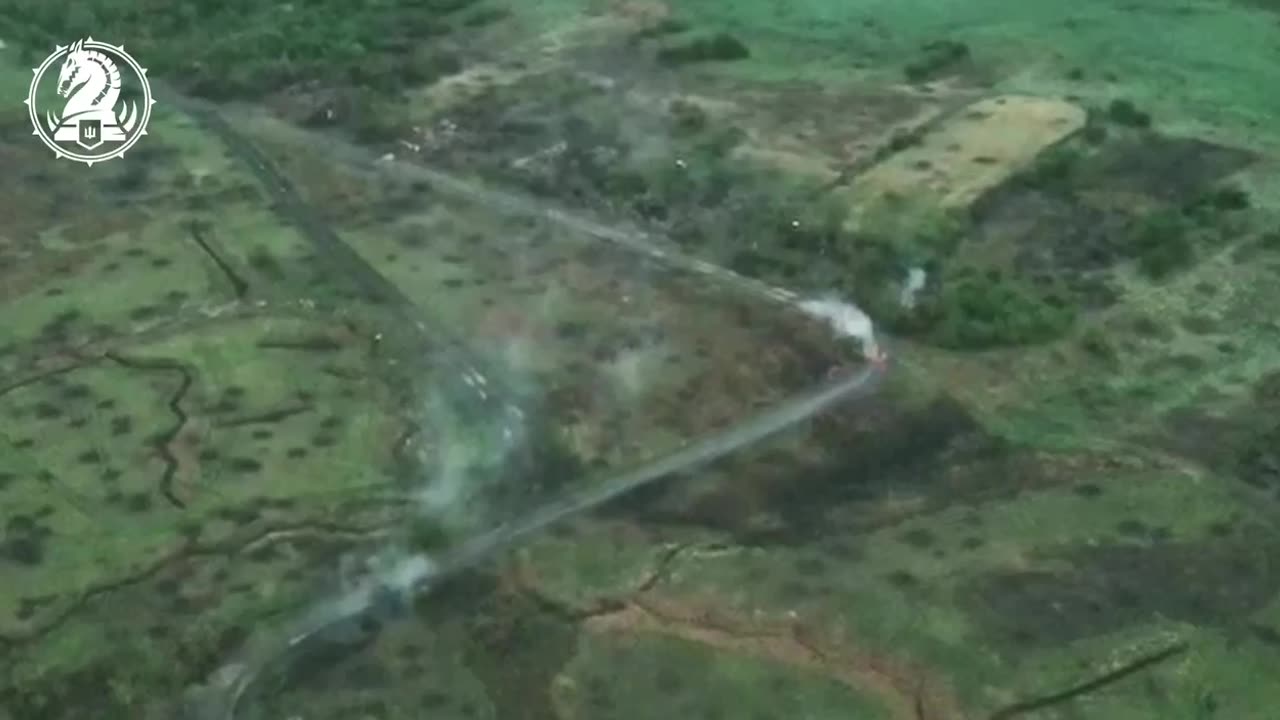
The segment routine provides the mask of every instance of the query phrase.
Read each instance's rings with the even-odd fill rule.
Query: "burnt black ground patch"
[[[920,491],[929,496],[931,504],[944,506],[997,487],[1012,488],[1008,449],[984,431],[958,402],[944,397],[912,410],[896,407],[889,400],[869,401],[849,413],[835,413],[815,423],[813,446],[829,450],[821,457],[779,449],[762,450],[716,463],[714,478],[733,478],[732,482],[708,482],[707,493],[691,501],[684,493],[688,487],[702,485],[701,481],[678,479],[652,485],[631,494],[617,511],[659,522],[707,527],[735,534],[740,542],[750,545],[797,545],[819,541],[833,533],[838,522],[840,531],[857,530],[858,518],[843,515],[833,520],[832,510],[865,505],[893,492]],[[765,531],[751,521],[763,511],[781,522]],[[909,540],[923,544],[931,540],[913,535]]]
[[[1100,154],[1082,162],[1081,172],[1084,183],[1102,193],[1139,193],[1160,200],[1179,205],[1195,200],[1209,187],[1226,176],[1244,168],[1252,162],[1254,156],[1247,151],[1218,145],[1198,139],[1165,137],[1150,132],[1110,143]]]
[[[943,398],[917,410],[897,413],[897,417],[876,417],[876,431],[865,436],[847,434],[850,429],[834,422],[818,426],[820,435],[832,435],[819,440],[821,447],[840,448],[818,468],[804,471],[808,477],[779,485],[773,501],[791,528],[819,527],[829,508],[844,503],[872,500],[893,489],[900,491],[905,487],[927,490],[936,484],[945,465],[952,461],[975,460],[981,455],[998,463],[1002,453],[963,407],[949,398]],[[868,417],[880,415],[874,409],[861,408]]]
[[[1195,408],[1176,409],[1166,415],[1158,442],[1173,452],[1213,468],[1275,498],[1280,499],[1280,372],[1272,372],[1256,382],[1247,400],[1224,415],[1209,415]]]
[[[1111,268],[1127,260],[1136,260],[1144,273],[1159,280],[1193,262],[1196,254],[1191,238],[1196,225],[1215,218],[1228,208],[1213,200],[1225,191],[1214,187],[1228,175],[1245,167],[1254,159],[1250,153],[1197,140],[1163,137],[1153,133],[1136,133],[1110,140],[1092,152],[1068,145],[1049,151],[1033,166],[986,194],[971,208],[975,241],[980,244],[1011,244],[1015,249],[1012,260],[1016,271],[1044,289],[1066,294],[1085,310],[1106,307],[1118,300],[1119,291],[1108,275]]]
[[[1242,442],[1233,459],[1233,469],[1236,476],[1246,484],[1257,489],[1272,492],[1280,496],[1280,421],[1273,421],[1271,426],[1261,428]]]
[[[1060,268],[1077,273],[1097,272],[1110,268],[1121,258],[1119,247],[1127,220],[1123,213],[1093,207],[1078,195],[1046,191],[1032,187],[1013,184],[994,190],[973,207],[979,241],[998,241],[1005,238],[1016,238],[1019,244],[1015,261],[1021,269],[1031,272],[1050,272]]]
[[[1073,570],[1005,572],[974,579],[961,593],[970,611],[995,638],[1014,644],[1057,645],[1112,632],[1160,617],[1208,626],[1237,627],[1250,615],[1270,602],[1280,590],[1280,568],[1269,560],[1280,548],[1280,535],[1258,526],[1243,528],[1237,535],[1211,536],[1195,542],[1167,542],[1145,545],[1128,542],[1114,545],[1075,548],[1052,555],[1054,560],[1066,560]]]

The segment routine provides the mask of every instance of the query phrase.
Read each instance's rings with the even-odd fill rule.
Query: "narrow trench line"
[[[205,545],[189,545],[162,557],[135,573],[88,587],[47,622],[25,633],[9,635],[0,634],[0,648],[13,647],[38,641],[62,625],[91,601],[113,592],[142,583],[182,560],[220,555],[237,555],[260,546],[278,541],[288,542],[290,535],[312,533],[329,537],[344,537],[348,540],[357,541],[376,536],[383,532],[380,528],[364,528],[326,521],[299,521],[278,526],[266,527],[246,538],[233,537]]]
[[[159,484],[159,490],[169,503],[180,510],[187,506],[174,493],[172,484],[178,468],[178,461],[170,446],[187,423],[188,417],[181,404],[193,382],[193,376],[187,367],[177,361],[165,359],[147,359],[127,358],[109,350],[103,356],[124,367],[136,370],[174,372],[179,373],[181,379],[178,388],[167,403],[176,421],[170,428],[155,439],[154,444],[166,465]]]
[[[313,410],[313,406],[310,402],[296,405],[246,416],[232,418],[215,422],[215,427],[230,428],[261,424],[273,424],[293,416]]]
[[[40,382],[52,377],[68,373],[96,362],[96,358],[77,358],[70,364],[30,375],[0,387],[0,396]]]
[[[187,225],[190,236],[207,256],[214,262],[231,284],[237,300],[243,300],[249,289],[249,285],[220,254],[213,249],[204,233],[205,227],[204,223],[193,219]]]
[[[1007,720],[1072,700],[1105,687],[1183,653],[1189,649],[1189,642],[1180,641],[1172,645],[1156,652],[1145,655],[1112,671],[1059,692],[1019,702],[1008,706],[994,713],[989,720]]]

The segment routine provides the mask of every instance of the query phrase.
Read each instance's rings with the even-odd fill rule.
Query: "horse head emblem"
[[[119,47],[84,38],[56,51],[38,71],[28,103],[32,104],[38,100],[35,90],[42,71],[47,67],[51,81],[53,64],[61,60],[57,77],[56,96],[66,100],[61,113],[45,110],[43,126],[37,131],[56,152],[60,143],[72,143],[88,151],[106,151],[129,144],[134,135],[145,133],[145,124],[151,99],[144,71]],[[141,84],[146,106],[140,114],[137,101],[120,95],[126,87],[121,70],[129,70],[136,76],[129,88],[136,90]],[[84,156],[83,161],[90,162],[90,156]]]
[[[62,65],[60,72],[57,91],[59,96],[68,97],[72,89],[89,78],[85,77],[87,54],[83,47],[85,40],[78,40],[68,48],[66,58]],[[105,58],[112,69],[116,65],[109,58]]]

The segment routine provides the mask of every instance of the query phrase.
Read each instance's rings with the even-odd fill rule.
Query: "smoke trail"
[[[586,489],[539,507],[531,513],[471,539],[433,558],[421,553],[403,558],[370,576],[356,588],[316,609],[288,631],[284,648],[261,647],[221,670],[213,680],[213,699],[201,699],[199,719],[236,720],[236,708],[246,691],[269,665],[337,625],[360,618],[384,596],[407,597],[427,592],[447,577],[478,564],[528,536],[576,514],[590,510],[653,481],[702,466],[817,415],[836,404],[871,392],[883,374],[883,365],[872,364],[853,374],[837,379],[765,411],[744,422],[635,469],[589,485]]]
[[[873,324],[869,316],[855,305],[831,296],[826,298],[806,300],[797,304],[799,308],[813,317],[826,320],[839,335],[860,340],[865,358],[877,361],[883,359],[883,352],[876,338]]]
[[[467,542],[437,560],[441,576],[469,567],[521,539],[568,517],[597,507],[608,501],[658,479],[701,467],[736,450],[787,429],[824,411],[836,404],[870,392],[884,373],[881,365],[869,365],[857,373],[841,378],[793,398],[759,414],[752,419],[690,445],[677,452],[600,482],[590,484],[587,489],[543,506],[523,518]],[[424,578],[425,590],[440,577]]]

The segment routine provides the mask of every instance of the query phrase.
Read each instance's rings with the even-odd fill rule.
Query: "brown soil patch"
[[[895,717],[904,720],[961,720],[964,716],[956,701],[940,683],[928,681],[901,662],[872,654],[854,652],[847,648],[829,648],[818,636],[828,636],[825,631],[809,628],[797,620],[782,621],[728,616],[723,610],[642,594],[628,601],[620,609],[586,619],[585,628],[595,632],[658,632],[727,652],[742,654],[820,673],[857,691],[873,693]]]
[[[410,92],[409,96],[414,106],[436,112],[441,112],[464,103],[492,90],[513,86],[531,73],[528,69],[516,69],[489,63],[479,63],[468,67],[456,74],[445,77],[420,90]],[[433,129],[427,128],[421,132],[430,133]]]
[[[904,91],[853,87],[836,90],[798,87],[781,90],[771,87],[754,90],[726,86],[717,90],[723,95],[735,97],[734,112],[719,114],[721,118],[748,130],[748,139],[737,151],[738,155],[803,176],[832,182],[843,173],[870,164],[879,149],[887,144],[894,133],[927,125],[946,112],[946,98],[923,98]]]
[[[858,178],[858,186],[872,190],[872,194],[932,195],[945,207],[965,207],[1016,172],[1030,164],[1041,151],[1083,128],[1087,116],[1082,108],[1061,100],[1020,96],[1002,96],[978,101],[945,121],[922,139],[919,145],[903,150],[872,168]]]
[[[1082,181],[1093,192],[1099,203],[1119,198],[1123,208],[1134,202],[1157,200],[1162,202],[1180,204],[1194,201],[1220,179],[1245,168],[1258,159],[1247,150],[1219,145],[1196,138],[1166,137],[1151,132],[1111,144],[1085,164]]]
[[[668,564],[688,546],[677,546],[664,553],[656,565],[615,594],[606,594],[579,604],[567,603],[542,591],[534,566],[519,559],[501,572],[502,586],[513,592],[523,592],[535,595],[544,606],[555,607],[567,618],[581,621],[587,630],[604,633],[658,632],[723,651],[776,662],[823,674],[861,693],[871,693],[899,720],[965,720],[966,716],[948,686],[905,662],[858,649],[843,628],[818,627],[798,617],[746,616],[725,610],[713,601],[665,597],[655,590],[665,575]]]
[[[63,251],[56,251],[32,245],[16,250],[8,256],[5,246],[0,243],[0,259],[7,262],[0,262],[0,300],[9,300],[52,285],[51,278],[75,278],[83,276],[83,267],[98,255],[96,249],[86,248]]]
[[[202,471],[199,455],[201,444],[207,437],[210,429],[208,420],[204,418],[191,417],[170,443],[168,447],[176,463],[173,487],[176,495],[185,502],[190,503],[197,494]]]

